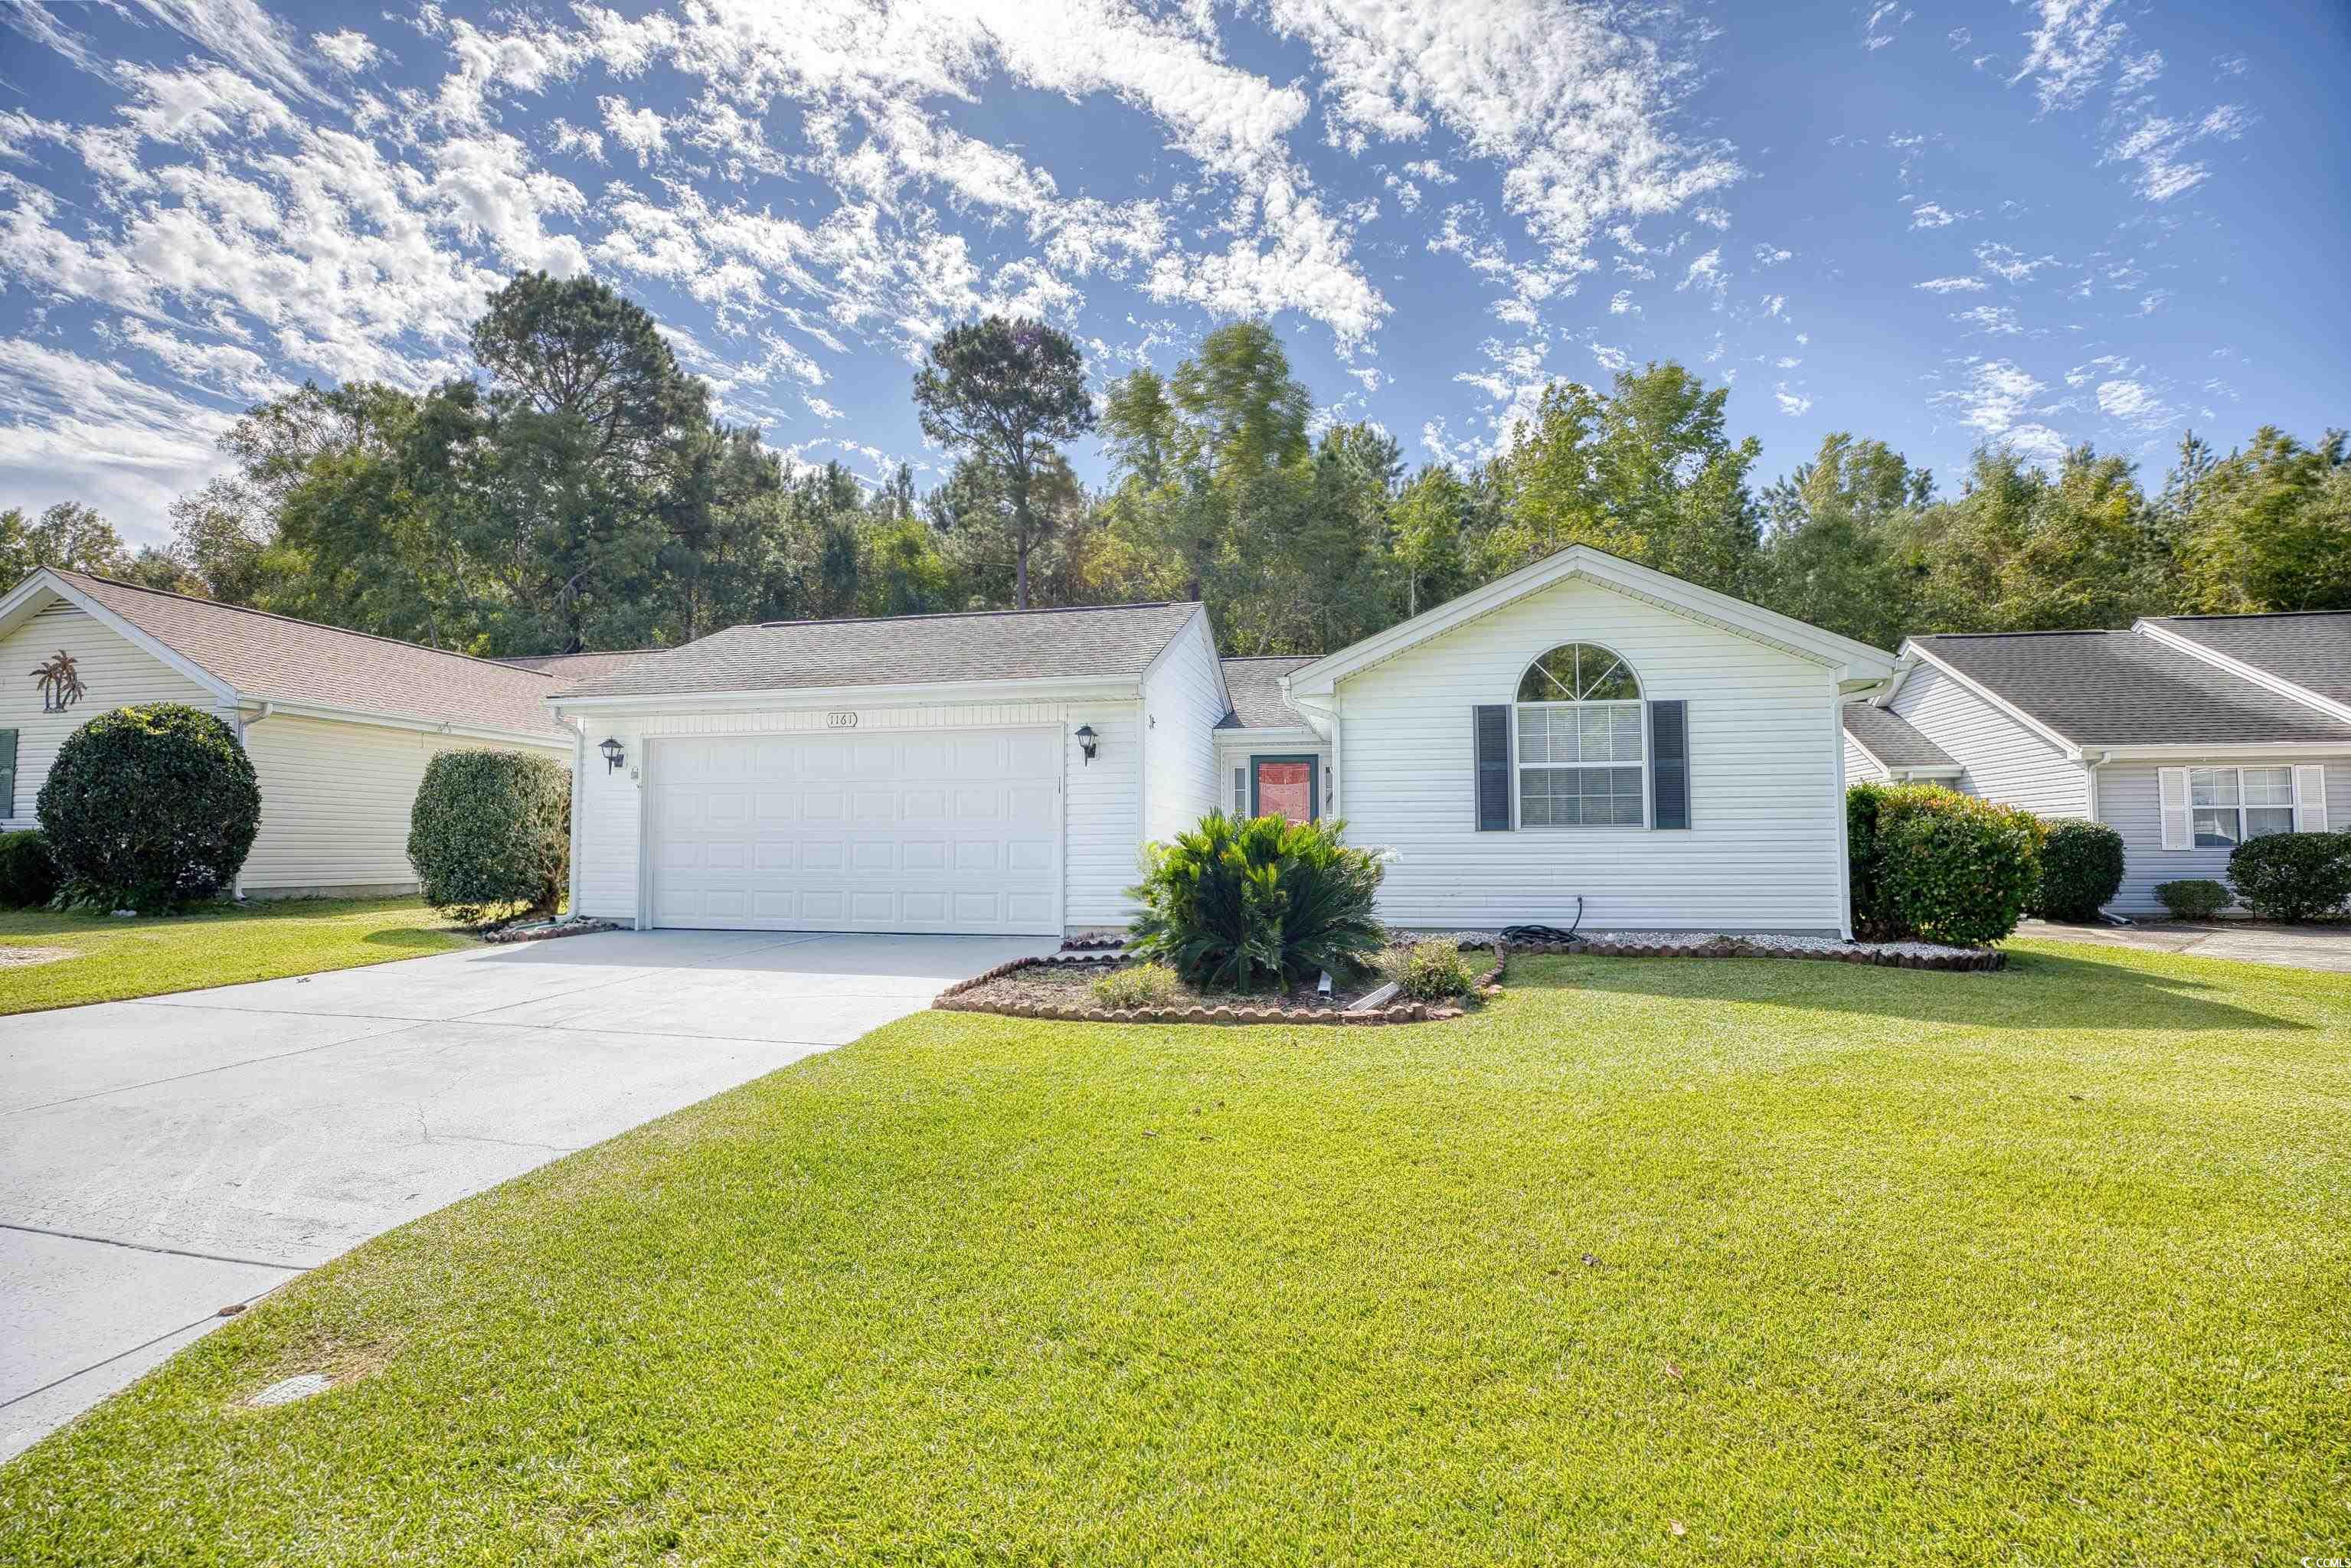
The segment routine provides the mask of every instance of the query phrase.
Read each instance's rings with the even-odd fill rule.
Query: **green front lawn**
[[[2257,1563],[2351,1549],[2351,982],[2283,969],[2030,942],[2006,974],[1948,975],[1774,961],[1527,960],[1496,1005],[1458,1024],[1380,1030],[1094,1028],[925,1013],[427,1218],[308,1277],[0,1474],[0,1561],[418,1563]],[[241,1403],[278,1378],[314,1370],[340,1380],[322,1396],[266,1411]]]
[[[351,967],[466,946],[471,939],[413,897],[404,899],[256,901],[241,909],[226,906],[184,916],[128,919],[46,911],[0,910],[0,947],[70,947],[76,956],[28,966],[0,964],[0,1015]]]

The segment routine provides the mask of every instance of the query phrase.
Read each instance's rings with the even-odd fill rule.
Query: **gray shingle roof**
[[[2073,632],[1928,635],[1911,639],[1914,644],[2079,746],[2320,744],[2351,744],[2351,727],[2147,636],[2124,630]]]
[[[1218,723],[1219,729],[1290,727],[1303,727],[1305,719],[1282,699],[1280,678],[1317,660],[1320,656],[1284,655],[1265,657],[1228,658],[1219,661],[1233,709]]]
[[[749,625],[720,632],[674,649],[652,652],[602,675],[556,684],[559,695],[580,697],[638,696],[984,681],[1094,677],[1104,680],[1137,679],[1198,610],[1191,603],[1144,604]]]
[[[2151,618],[2150,623],[2334,701],[2351,703],[2351,611],[2295,613]]]
[[[426,721],[537,735],[568,742],[572,733],[554,721],[543,703],[557,685],[549,676],[510,665],[63,570],[57,574],[128,622],[246,696],[344,708]]]
[[[603,675],[656,649],[632,650],[558,654],[496,657],[491,662],[550,676],[558,683],[556,689],[566,684]]]
[[[1842,711],[1844,731],[1886,768],[1958,768],[1957,761],[1902,717],[1890,710],[1864,702],[1844,704]]]

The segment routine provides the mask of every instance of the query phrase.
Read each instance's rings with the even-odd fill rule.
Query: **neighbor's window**
[[[2195,848],[2232,849],[2252,838],[2294,831],[2292,771],[2291,767],[2195,768],[2189,770],[2189,800]]]
[[[1614,825],[1644,826],[1646,755],[1644,714],[1638,680],[1617,655],[1595,644],[1573,643],[1552,649],[1529,666],[1519,685],[1516,708],[1520,826],[1524,827]]]

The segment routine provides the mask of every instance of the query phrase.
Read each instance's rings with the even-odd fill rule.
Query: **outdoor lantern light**
[[[616,738],[609,737],[601,742],[600,749],[608,764],[608,773],[617,769],[624,761],[623,745]]]
[[[1081,747],[1083,759],[1088,765],[1096,756],[1099,741],[1096,732],[1089,725],[1081,727],[1076,732],[1076,738]]]

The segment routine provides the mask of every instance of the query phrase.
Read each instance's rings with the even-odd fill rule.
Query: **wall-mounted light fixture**
[[[601,744],[599,748],[608,764],[608,773],[618,769],[624,761],[624,749],[618,738],[607,737]]]
[[[1099,737],[1092,727],[1088,725],[1080,727],[1076,732],[1075,737],[1079,743],[1084,762],[1090,764],[1098,752]]]

